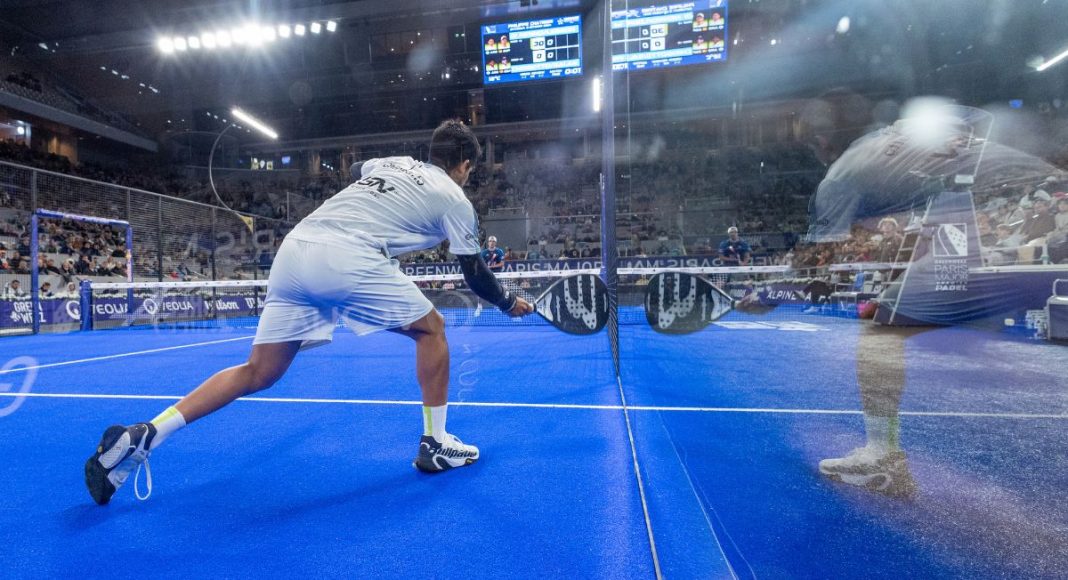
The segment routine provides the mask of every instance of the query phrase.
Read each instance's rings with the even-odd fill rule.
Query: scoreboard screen
[[[575,15],[503,24],[485,25],[481,27],[484,80],[485,85],[521,81],[560,78],[582,75],[582,49],[581,16]]]
[[[631,9],[614,11],[611,18],[613,71],[634,70],[723,61],[727,59],[727,0],[697,0],[677,3],[631,2]]]

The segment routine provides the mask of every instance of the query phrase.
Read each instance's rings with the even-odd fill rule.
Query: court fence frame
[[[126,281],[163,281],[176,278],[208,281],[234,279],[264,279],[278,241],[293,224],[287,220],[232,211],[218,206],[0,160],[0,219],[15,236],[30,235],[29,272],[10,275],[28,285],[26,301],[30,311],[24,319],[0,321],[0,335],[39,333],[44,328],[59,327],[42,312],[40,284],[53,276],[41,271],[37,260],[42,256],[49,257],[41,238],[46,220],[66,220],[125,229]],[[194,257],[203,259],[205,266],[187,274],[182,267]],[[255,224],[253,231],[236,214],[253,219]],[[74,283],[88,277],[83,274],[75,276]],[[90,274],[89,279],[109,280]]]

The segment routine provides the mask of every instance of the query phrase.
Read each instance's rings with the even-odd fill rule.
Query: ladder
[[[921,239],[930,238],[930,234],[924,235],[929,210],[931,205],[929,201],[923,215],[923,219],[919,221],[910,220],[903,233],[903,237],[894,261],[884,278],[882,291],[879,297],[880,306],[885,306],[889,308],[889,314],[883,323],[889,325],[893,325],[897,314],[899,298],[902,290],[908,278],[909,271]]]

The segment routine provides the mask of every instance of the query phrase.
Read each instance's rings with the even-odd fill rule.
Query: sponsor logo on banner
[[[618,268],[670,268],[693,267],[720,267],[725,265],[718,255],[698,256],[631,258],[621,258],[618,263]],[[582,269],[599,269],[602,265],[600,258],[587,258],[585,259],[536,260],[506,261],[503,267],[503,272],[550,271],[564,271]],[[461,274],[459,263],[405,264],[401,266],[404,273],[409,276]],[[769,258],[765,256],[754,256],[753,266],[769,266]]]
[[[969,248],[967,230],[967,225],[962,223],[939,224],[933,240],[933,250],[935,278],[935,285],[934,290],[938,292],[955,291],[964,291],[968,290],[969,274],[969,268],[967,260]]]
[[[80,304],[76,301],[71,300],[65,303],[65,311],[67,315],[71,320],[76,321],[80,321],[81,319]]]
[[[960,222],[960,224],[940,224],[936,234],[933,254],[937,258],[960,258],[967,257],[968,253],[968,248],[967,225]]]

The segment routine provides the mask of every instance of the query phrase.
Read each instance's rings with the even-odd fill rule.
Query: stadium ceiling
[[[286,116],[299,123],[299,115],[322,115],[316,107],[348,108],[374,87],[375,93],[410,91],[418,75],[421,89],[461,92],[471,87],[449,71],[450,59],[464,61],[454,50],[439,52],[433,65],[416,75],[402,58],[372,60],[369,56],[371,42],[388,34],[436,30],[440,37],[490,19],[526,16],[561,10],[586,11],[597,3],[592,0],[540,0],[535,7],[519,0],[504,3],[492,0],[454,0],[435,2],[420,0],[289,1],[145,0],[59,1],[7,0],[0,15],[0,51],[16,71],[22,58],[100,105],[143,121],[146,127],[162,128],[166,121],[241,102],[284,124]],[[336,21],[337,35],[279,39],[266,50],[199,51],[198,55],[183,53],[181,58],[160,54],[159,39],[165,35],[195,35],[253,23],[278,26]],[[431,76],[452,82],[435,81],[441,88],[427,82]],[[474,55],[469,68],[478,66]]]

